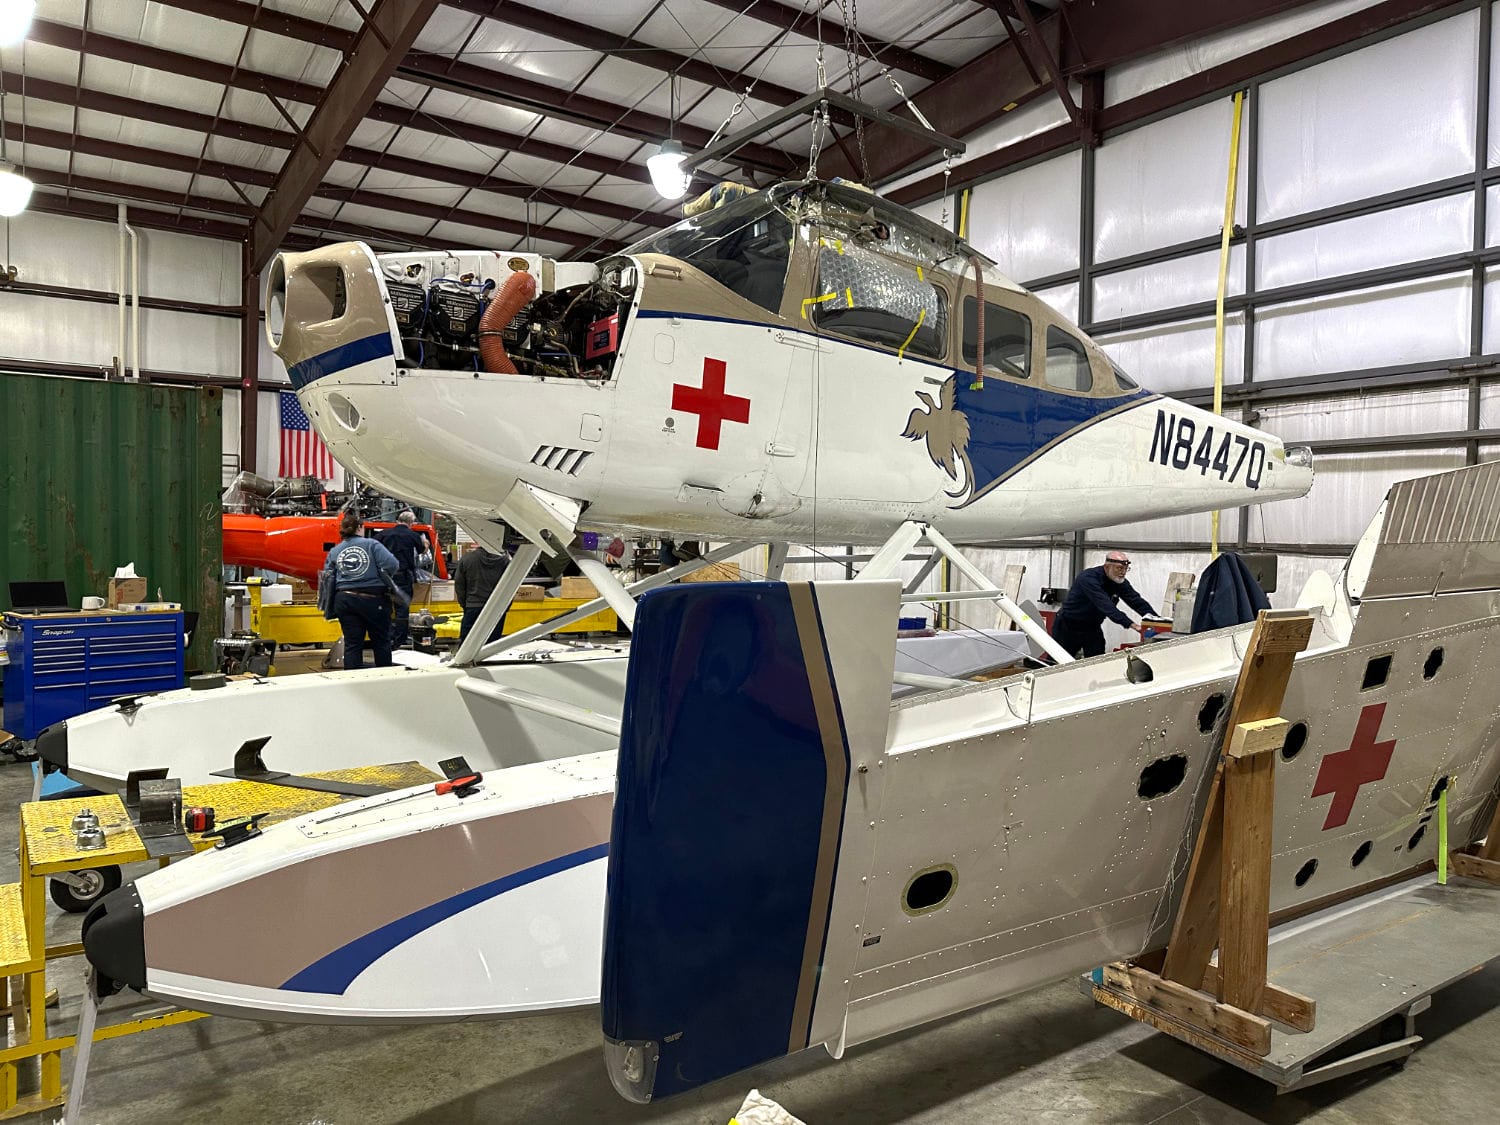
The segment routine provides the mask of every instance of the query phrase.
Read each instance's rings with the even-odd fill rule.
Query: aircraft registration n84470
[[[579,528],[649,531],[690,538],[880,543],[905,521],[924,523],[961,542],[1061,531],[1299,496],[1312,485],[1311,457],[1268,434],[1142,389],[1077,328],[956,236],[909,211],[849,185],[786,183],[702,212],[597,264],[566,263],[530,254],[465,251],[378,255],[357,242],[277,258],[269,278],[267,330],[315,426],[340,461],[383,490],[476,520],[502,519],[551,551]]]

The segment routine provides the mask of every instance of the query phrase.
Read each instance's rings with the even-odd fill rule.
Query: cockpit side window
[[[1032,340],[1030,319],[1017,311],[986,301],[984,309],[984,331],[985,337],[984,360],[985,366],[1019,378],[1029,378]],[[964,301],[963,340],[963,360],[971,368],[977,359],[978,305],[975,296],[966,296]]]
[[[1134,390],[1139,389],[1139,383],[1122,369],[1118,364],[1111,362],[1111,366],[1117,383],[1121,389],[1128,390]]]
[[[1088,355],[1082,343],[1068,333],[1054,325],[1047,328],[1045,379],[1049,386],[1071,391],[1086,392],[1092,388],[1093,380]]]
[[[940,359],[947,333],[946,293],[921,275],[918,268],[838,238],[824,236],[818,244],[818,282],[815,295],[809,299],[812,321],[820,328],[858,340],[894,348],[900,353]]]

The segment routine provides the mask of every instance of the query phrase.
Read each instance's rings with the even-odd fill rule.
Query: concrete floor
[[[1277,1098],[1265,1084],[1086,1000],[1071,982],[1056,984],[930,1027],[853,1050],[837,1063],[819,1048],[723,1081],[699,1094],[649,1107],[632,1106],[614,1095],[602,1066],[597,1010],[502,1022],[397,1029],[283,1026],[217,1017],[96,1045],[80,1122],[120,1125],[230,1121],[332,1125],[548,1123],[728,1123],[749,1088],[756,1087],[811,1125],[882,1125],[896,1122],[953,1125],[1006,1122],[1314,1122],[1405,1125],[1414,1120],[1471,1122],[1497,1119],[1500,1074],[1492,1064],[1500,1037],[1500,966],[1499,962],[1437,997],[1418,1025],[1427,1041],[1400,1072],[1387,1068]],[[29,795],[29,769],[6,763],[0,771],[0,880],[15,879],[16,805]],[[84,973],[81,958],[52,972],[63,999],[52,1028],[75,1028]],[[79,919],[49,905],[49,941],[75,940]],[[119,1021],[141,998],[107,1000],[100,1022]],[[17,1119],[37,1125],[58,1119],[55,1111]],[[65,1082],[73,1063],[64,1055]]]

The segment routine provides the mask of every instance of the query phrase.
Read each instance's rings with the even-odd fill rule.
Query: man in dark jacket
[[[1102,566],[1085,569],[1075,580],[1053,622],[1051,634],[1064,649],[1075,656],[1091,657],[1103,654],[1105,647],[1102,625],[1105,617],[1126,628],[1139,628],[1116,606],[1121,599],[1143,617],[1157,617],[1155,609],[1138,594],[1125,577],[1131,563],[1123,551],[1110,551]]]
[[[414,511],[404,509],[399,515],[397,525],[380,533],[376,538],[397,560],[398,567],[394,577],[395,584],[407,594],[407,604],[402,604],[398,598],[393,600],[393,621],[390,637],[391,648],[403,647],[407,640],[409,620],[409,603],[414,592],[418,557],[427,547],[427,543],[412,527],[416,519]]]
[[[501,578],[509,562],[508,558],[482,545],[460,557],[455,573],[455,598],[463,611],[460,640],[466,638]],[[503,614],[493,629],[489,641],[498,638],[502,633],[504,618]]]

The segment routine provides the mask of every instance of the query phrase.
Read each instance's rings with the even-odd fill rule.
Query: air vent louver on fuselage
[[[570,476],[576,476],[578,471],[593,454],[589,451],[547,445],[539,446],[531,460],[532,464],[560,472]]]

